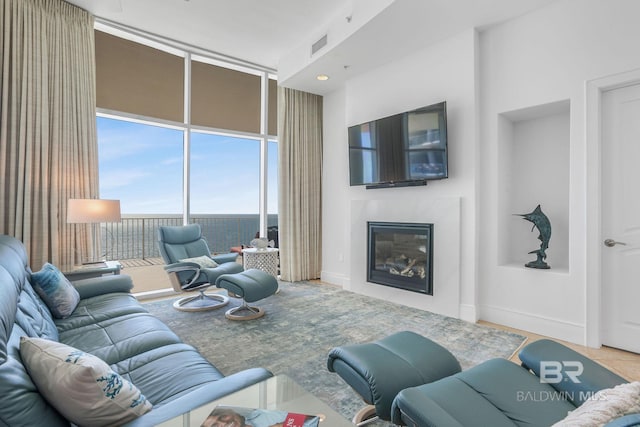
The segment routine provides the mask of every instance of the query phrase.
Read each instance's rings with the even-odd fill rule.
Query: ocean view
[[[102,224],[102,252],[107,260],[142,259],[160,257],[157,241],[157,230],[159,226],[172,225],[182,225],[182,215],[142,215],[128,214],[122,216],[122,222]],[[248,245],[259,230],[259,214],[210,214],[208,215],[192,215],[190,223],[197,223],[201,225],[203,233],[211,251],[215,253],[225,253],[235,246]],[[278,226],[278,215],[268,215],[268,227]]]

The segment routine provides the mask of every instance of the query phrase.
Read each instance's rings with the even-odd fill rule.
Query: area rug
[[[368,342],[402,330],[410,330],[432,339],[451,351],[465,369],[495,357],[509,358],[525,340],[523,336],[503,331],[345,291],[335,286],[308,282],[280,282],[280,292],[257,303],[267,312],[263,318],[250,321],[228,321],[223,314],[228,308],[239,304],[239,300],[232,298],[229,306],[217,310],[201,312],[181,312],[172,308],[172,299],[143,304],[149,311],[168,325],[183,341],[194,346],[224,374],[228,375],[252,367],[263,367],[276,374],[286,374],[349,420],[363,405],[362,400],[335,374],[329,372],[326,367],[327,354],[334,347],[346,344]]]

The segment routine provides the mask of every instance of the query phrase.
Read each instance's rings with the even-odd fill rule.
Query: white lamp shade
[[[93,223],[116,222],[121,222],[120,200],[88,199],[69,199],[67,210],[67,223]]]

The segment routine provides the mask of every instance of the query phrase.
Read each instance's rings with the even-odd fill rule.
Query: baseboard
[[[476,307],[475,305],[467,304],[460,304],[459,309],[460,319],[473,323],[477,323],[478,319]]]
[[[345,286],[349,281],[348,277],[343,274],[337,273],[333,273],[325,271],[321,271],[321,281],[339,286],[346,290]]]
[[[138,300],[141,301],[159,298],[180,295],[173,290],[173,289],[170,288],[158,290],[133,293],[134,297]]]
[[[545,336],[581,345],[585,345],[585,326],[583,325],[559,319],[550,318],[529,313],[525,313],[494,306],[484,305],[479,306],[480,319],[489,322],[510,327]]]

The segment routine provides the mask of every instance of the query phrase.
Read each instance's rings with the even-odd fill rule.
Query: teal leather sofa
[[[20,336],[45,338],[63,343],[99,357],[117,373],[135,385],[153,405],[151,411],[130,422],[128,426],[153,426],[213,400],[271,377],[271,372],[261,368],[254,368],[225,376],[191,346],[185,344],[162,322],[148,313],[130,293],[133,284],[127,275],[113,275],[73,282],[80,295],[80,302],[69,318],[54,319],[46,305],[34,290],[30,282],[31,274],[25,249],[21,242],[10,236],[0,235],[0,426],[22,426],[45,425],[49,427],[70,426],[70,422],[59,414],[41,395],[27,372],[20,356]]]

